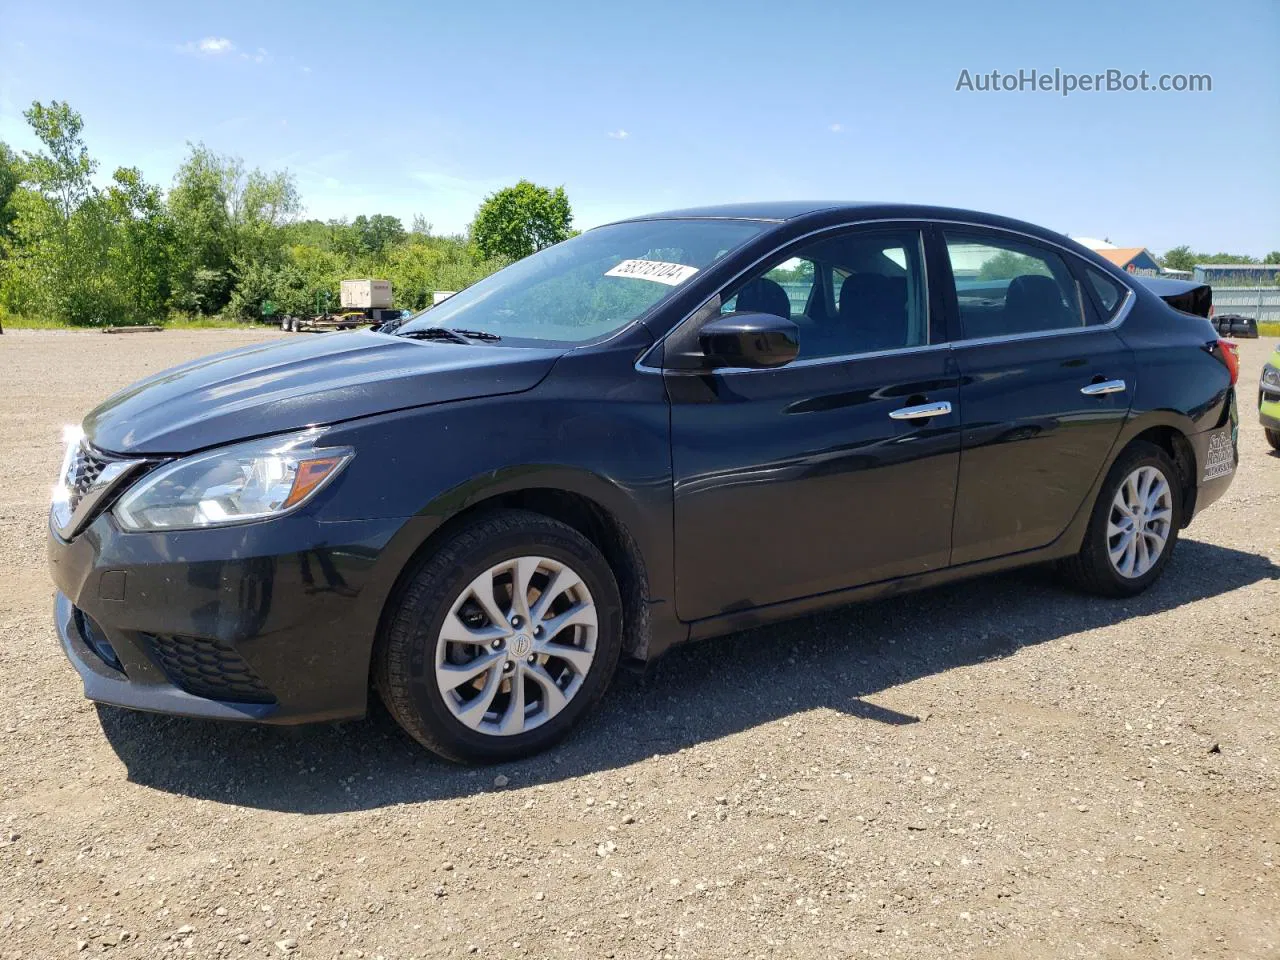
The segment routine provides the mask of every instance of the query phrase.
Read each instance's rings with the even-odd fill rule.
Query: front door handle
[[[1106,381],[1089,384],[1081,388],[1081,393],[1088,396],[1101,396],[1126,391],[1126,384],[1124,380],[1109,380]]]
[[[946,401],[941,401],[900,408],[889,413],[890,418],[897,420],[908,420],[923,419],[943,415],[950,414],[952,409],[950,403]]]

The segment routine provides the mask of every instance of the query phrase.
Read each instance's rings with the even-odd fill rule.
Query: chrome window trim
[[[730,374],[781,372],[799,367],[811,367],[842,364],[862,360],[874,360],[892,356],[906,355],[951,349],[954,344],[948,340],[939,343],[927,344],[842,355],[818,357],[794,361],[774,368],[730,367],[718,367],[707,369],[674,369],[665,371],[650,367],[641,369],[674,374],[705,375],[709,373],[717,375]]]
[[[965,338],[949,341],[952,346],[958,347],[979,346],[1010,342],[1017,342],[1078,334],[1107,329],[1113,330],[1119,327],[1135,304],[1136,298],[1132,290],[1127,288],[1125,299],[1111,320],[1104,324],[1083,325],[1078,327],[1057,328],[1016,334],[1009,334],[975,338]]]
[[[881,357],[937,347],[953,347],[957,345],[982,345],[1000,342],[1014,342],[1119,327],[1136,302],[1136,293],[1130,284],[1108,273],[1125,291],[1125,300],[1107,323],[1018,334],[960,339],[883,351],[867,352],[795,361],[778,368],[718,368],[715,373],[733,372],[767,373],[803,364],[815,364],[823,362],[843,362],[862,357]],[[1013,228],[963,220],[898,217],[859,221],[820,228],[794,238],[787,246],[827,234],[853,230],[859,227],[883,224],[922,224],[921,230],[930,225],[950,225],[1009,234],[1052,247],[1097,270],[1098,266],[1064,244]],[[635,365],[637,371],[665,371],[662,366],[646,362],[649,357],[660,349],[665,341],[694,318],[725,290],[730,288],[746,275],[778,253],[775,249],[755,259],[684,316],[642,353]],[[927,296],[929,280],[926,262],[925,279]],[[674,371],[705,373],[709,371]]]

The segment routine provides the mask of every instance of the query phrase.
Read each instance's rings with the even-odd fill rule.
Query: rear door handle
[[[1124,380],[1110,380],[1101,382],[1089,384],[1081,388],[1081,393],[1088,396],[1101,396],[1126,391],[1126,384]]]
[[[890,418],[897,420],[910,420],[930,418],[951,413],[952,408],[950,403],[946,401],[940,401],[897,409],[889,413]]]

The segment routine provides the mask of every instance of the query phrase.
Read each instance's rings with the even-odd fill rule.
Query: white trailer
[[[340,306],[345,309],[369,310],[390,308],[392,304],[392,290],[390,281],[381,279],[353,279],[340,281]]]

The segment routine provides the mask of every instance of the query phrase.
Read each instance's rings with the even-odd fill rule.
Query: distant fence
[[[1220,286],[1212,285],[1212,301],[1215,314],[1231,313],[1251,317],[1261,322],[1280,322],[1280,286]]]

